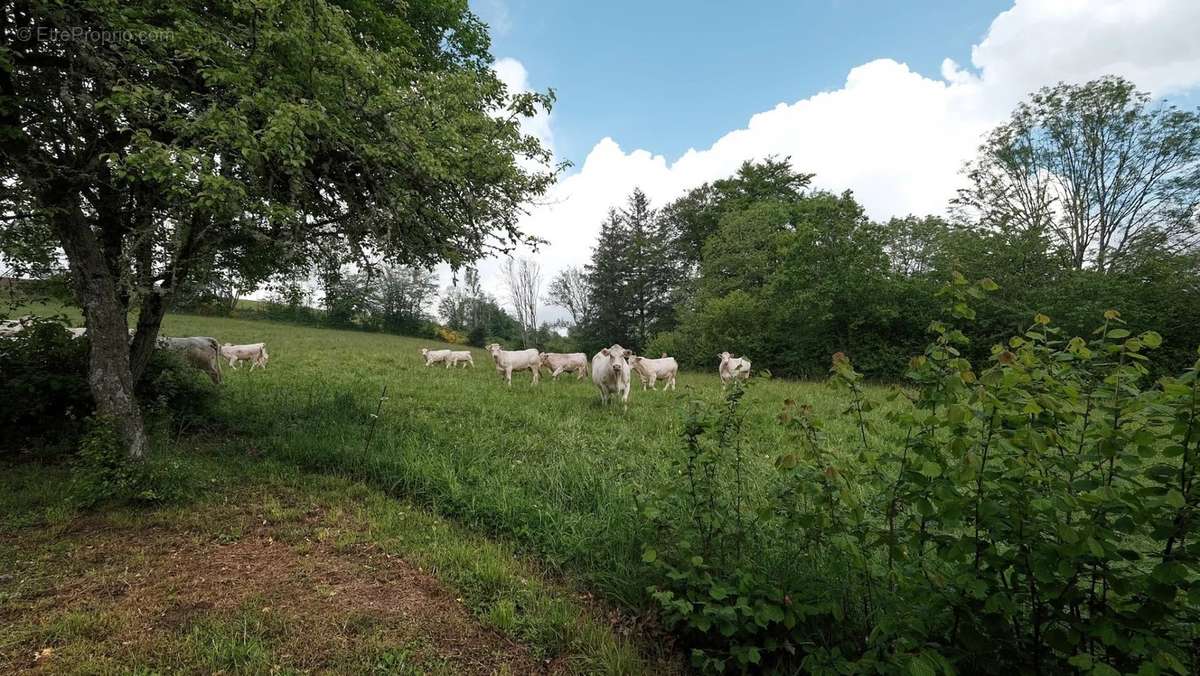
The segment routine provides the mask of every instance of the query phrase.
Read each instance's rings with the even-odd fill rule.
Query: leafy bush
[[[33,320],[24,331],[15,336],[0,339],[0,402],[0,427],[6,431],[0,438],[0,453],[15,451],[23,448],[51,454],[65,450],[82,433],[84,421],[94,408],[86,378],[88,345],[86,340],[73,340],[60,323],[47,320]]]
[[[444,342],[455,344],[463,345],[467,343],[467,336],[463,333],[446,327],[438,326],[436,330],[437,337]]]
[[[79,450],[72,463],[72,478],[69,494],[76,507],[87,508],[103,502],[113,500],[158,501],[163,499],[168,492],[163,489],[171,484],[164,481],[144,462],[130,460],[127,456],[118,430],[110,419],[92,417],[87,420],[87,430],[79,442]]]
[[[86,430],[85,422],[95,409],[87,380],[89,342],[86,337],[73,339],[59,323],[45,319],[33,320],[27,329],[14,336],[0,339],[0,408],[0,427],[6,431],[0,438],[0,454],[27,451],[43,457],[51,457],[72,452]],[[213,386],[175,354],[159,351],[153,355],[137,388],[137,394],[150,424],[194,425],[211,417],[215,395]]]
[[[1196,514],[1200,501],[1196,468],[1200,451],[1200,361],[1178,377],[1148,383],[1147,354],[1163,343],[1153,330],[1134,335],[1111,309],[1090,339],[1066,335],[1039,313],[1029,329],[992,348],[988,366],[979,371],[963,356],[968,338],[954,323],[973,319],[971,302],[996,286],[988,279],[974,286],[958,275],[941,293],[954,320],[932,322],[933,342],[908,364],[909,389],[895,393],[901,409],[892,415],[905,435],[896,442],[874,438],[861,376],[843,354],[834,355],[831,381],[850,393],[847,411],[861,432],[856,449],[829,449],[810,407],[787,401],[779,420],[793,432],[796,446],[777,454],[778,489],[759,504],[746,504],[737,412],[740,389],[729,389],[721,412],[689,414],[677,480],[642,509],[657,534],[644,555],[661,577],[650,590],[664,618],[692,648],[693,664],[708,672],[788,666],[813,673],[1196,673],[1200,612],[1200,544]],[[767,539],[787,558],[762,556]]]

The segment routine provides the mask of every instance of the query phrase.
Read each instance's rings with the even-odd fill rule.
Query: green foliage
[[[1092,673],[1193,673],[1197,666],[1191,645],[1200,615],[1200,525],[1194,517],[1200,502],[1196,467],[1200,444],[1200,361],[1177,377],[1149,382],[1148,355],[1164,343],[1159,332],[1132,333],[1116,310],[1108,310],[1091,338],[1071,337],[1038,312],[1029,327],[992,348],[987,367],[979,371],[962,353],[969,341],[961,326],[977,316],[972,305],[999,287],[989,278],[972,285],[960,274],[939,292],[950,320],[931,322],[932,342],[908,364],[909,388],[893,395],[904,405],[889,414],[904,443],[879,442],[860,374],[843,353],[834,355],[831,382],[848,393],[845,414],[860,432],[852,453],[832,451],[810,406],[787,402],[779,420],[794,433],[794,448],[777,455],[781,488],[767,500],[747,507],[740,479],[744,450],[736,438],[738,390],[728,392],[723,412],[707,419],[691,413],[685,426],[683,457],[674,481],[642,510],[657,528],[644,557],[660,574],[652,594],[668,624],[679,628],[701,669],[717,671],[792,664],[814,673],[991,673],[1088,671]],[[782,534],[800,564],[782,569],[754,543]],[[665,529],[657,517],[681,501],[688,516]]]
[[[89,343],[88,337],[72,338],[59,322],[43,318],[29,321],[27,329],[0,341],[0,399],[6,403],[0,409],[0,424],[6,431],[0,439],[0,454],[31,453],[46,458],[71,453],[86,430],[86,421],[95,408],[87,381]],[[150,418],[165,431],[207,424],[214,416],[215,388],[176,354],[156,350],[136,388],[136,395]]]
[[[72,474],[69,492],[75,507],[89,508],[103,502],[122,501],[153,502],[163,500],[164,494],[160,489],[160,477],[144,463],[132,460],[127,455],[120,435],[113,421],[105,418],[91,417],[86,420],[86,431],[79,441],[79,450],[72,462]]]

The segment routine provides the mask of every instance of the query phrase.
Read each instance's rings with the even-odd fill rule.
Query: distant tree
[[[1039,90],[1015,110],[1010,120],[993,131],[980,148],[979,155],[966,169],[969,186],[960,191],[954,206],[970,220],[995,228],[1024,230],[1038,236],[1044,232],[1066,251],[1075,270],[1090,266],[1103,273],[1133,262],[1128,260],[1135,252],[1177,252],[1194,245],[1198,234],[1197,210],[1200,205],[1200,114],[1152,103],[1149,95],[1122,78],[1110,76],[1081,85],[1063,84]]]
[[[580,326],[588,322],[592,312],[590,302],[587,275],[582,269],[575,267],[568,267],[558,273],[549,285],[547,301],[551,304],[567,310],[573,325]]]
[[[368,307],[373,323],[386,331],[405,334],[415,334],[420,325],[428,318],[428,308],[437,294],[437,275],[431,271],[413,266],[384,266],[375,277],[368,299]]]
[[[797,172],[791,166],[790,158],[769,157],[757,162],[745,161],[734,176],[708,183],[696,188],[664,207],[661,213],[664,229],[673,239],[676,256],[682,256],[682,267],[690,271],[696,270],[702,258],[705,242],[717,232],[722,218],[726,213],[741,211],[755,203],[768,202],[791,203],[800,199],[811,182],[813,174]]]
[[[534,344],[538,325],[537,319],[541,290],[541,276],[540,265],[532,259],[522,258],[514,260],[510,258],[505,261],[504,279],[510,302],[514,309],[516,318],[522,329],[522,342],[526,348]]]
[[[632,347],[634,332],[632,322],[631,305],[627,291],[627,253],[628,231],[622,215],[616,208],[610,208],[607,218],[602,222],[591,260],[585,267],[589,290],[588,303],[592,310],[589,324],[581,329],[580,333],[588,350],[616,343]]]

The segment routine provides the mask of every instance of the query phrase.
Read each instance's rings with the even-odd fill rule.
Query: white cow
[[[464,369],[469,364],[473,369],[474,365],[471,351],[463,351],[450,351],[448,356],[444,360],[446,364],[446,368],[450,368],[453,365],[462,364]]]
[[[229,361],[229,367],[236,369],[238,361],[250,361],[252,371],[256,366],[265,369],[269,356],[265,347],[265,343],[260,343],[240,345],[234,345],[227,343],[220,348],[221,355]]]
[[[0,336],[15,336],[25,329],[35,317],[31,315],[27,315],[18,319],[8,320],[0,320]]]
[[[425,359],[425,366],[427,367],[435,363],[439,363],[443,362],[447,359],[451,352],[452,351],[444,349],[438,350],[430,350],[427,348],[421,348],[421,353]]]
[[[744,358],[734,357],[728,352],[724,352],[718,355],[720,362],[718,371],[723,385],[724,386],[732,382],[735,378],[744,380],[748,378],[751,370],[751,364],[750,360]]]
[[[192,365],[208,374],[215,384],[221,384],[222,376],[219,363],[220,346],[217,340],[211,337],[171,337],[159,336],[156,344],[158,348],[178,352]]]
[[[593,381],[600,391],[602,404],[607,405],[610,399],[610,395],[620,397],[623,404],[623,408],[627,411],[630,388],[630,368],[626,359],[631,352],[618,345],[614,345],[609,348],[604,348],[592,358],[591,367],[591,373]]]
[[[630,363],[633,370],[638,373],[644,389],[656,389],[656,383],[659,378],[664,380],[664,392],[668,389],[674,390],[676,386],[676,377],[678,370],[677,360],[664,354],[656,360],[640,356],[631,357]]]
[[[507,384],[511,386],[512,372],[528,369],[532,372],[532,385],[538,385],[541,361],[537,350],[532,348],[518,351],[504,351],[499,344],[493,343],[486,348],[492,356],[498,372],[502,373]]]
[[[557,380],[558,375],[566,371],[572,371],[576,373],[578,381],[588,374],[588,361],[585,353],[540,353],[541,365],[551,370],[553,379]]]

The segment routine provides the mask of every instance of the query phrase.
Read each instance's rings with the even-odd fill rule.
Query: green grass
[[[621,606],[638,610],[646,608],[645,586],[651,581],[640,553],[651,537],[638,514],[639,500],[668,481],[680,449],[681,417],[691,399],[715,403],[722,397],[714,359],[712,372],[679,374],[677,392],[643,391],[635,381],[628,412],[601,406],[593,384],[566,376],[531,387],[528,374],[514,374],[513,387],[505,387],[485,352],[474,348],[476,369],[425,368],[419,349],[440,346],[436,341],[241,319],[172,315],[164,319],[164,335],[211,335],[223,343],[266,342],[272,359],[266,371],[226,370],[217,405],[223,426],[213,436],[225,453],[250,453],[315,473],[347,477],[451,519],[465,532],[500,538],[510,557],[535,559],[541,571],[571,587],[588,589]],[[595,641],[595,631],[552,618],[571,614],[552,601],[523,599],[510,570],[493,561],[481,560],[473,549],[438,542],[439,530],[419,528],[415,537],[381,536],[408,556],[424,560],[456,588],[467,590],[475,613],[503,631],[545,648],[547,654]],[[744,440],[753,499],[766,497],[780,481],[772,461],[796,443],[776,419],[785,399],[810,404],[824,421],[827,444],[834,452],[858,447],[858,431],[844,411],[845,394],[821,383],[755,378],[744,399]],[[870,387],[867,394],[878,406],[872,413],[871,443],[899,443],[899,433],[884,420],[886,387]],[[783,573],[796,562],[793,551],[767,542],[763,557]],[[600,640],[591,653],[610,653],[614,662],[632,658]]]
[[[0,615],[7,627],[0,639],[0,668],[22,664],[39,650],[50,647],[57,670],[84,673],[142,669],[148,672],[262,673],[316,668],[337,673],[460,673],[441,653],[438,637],[410,636],[397,643],[397,629],[347,603],[340,616],[312,617],[313,612],[268,608],[280,599],[249,598],[233,609],[207,609],[164,629],[157,620],[149,632],[141,630],[140,608],[120,605],[119,597],[104,590],[124,588],[141,567],[162,568],[163,562],[111,542],[103,559],[88,561],[88,554],[110,537],[121,543],[124,534],[158,552],[196,541],[219,547],[268,535],[303,558],[325,545],[369,570],[378,565],[357,555],[365,547],[408,562],[442,581],[477,620],[527,647],[533,661],[556,660],[572,673],[638,674],[675,671],[671,655],[637,637],[625,637],[610,626],[607,617],[535,562],[518,554],[511,545],[490,540],[438,515],[358,481],[303,472],[290,464],[217,450],[194,439],[158,462],[180,462],[181,481],[191,494],[157,507],[124,506],[54,524],[44,516],[51,501],[32,478],[40,472],[44,483],[60,484],[67,479],[66,469],[17,465],[6,477],[5,510],[11,517],[0,526],[0,571]],[[176,600],[159,592],[144,591],[151,601],[170,607]],[[76,589],[61,600],[55,595],[61,587]]]
[[[557,571],[577,578],[621,604],[639,606],[646,581],[640,556],[645,537],[637,515],[638,498],[664,483],[678,449],[681,415],[689,400],[718,401],[721,389],[715,372],[680,374],[678,392],[644,392],[635,384],[628,413],[601,406],[593,384],[564,376],[532,388],[527,374],[515,375],[512,388],[505,387],[482,350],[475,350],[476,369],[424,367],[418,349],[436,342],[388,335],[309,328],[265,322],[171,315],[163,328],[170,335],[212,335],[222,342],[267,342],[272,359],[267,371],[227,371],[219,406],[236,431],[233,443],[313,471],[342,474],[367,481],[393,495],[410,498],[481,532],[505,535]],[[765,380],[754,383],[745,399],[745,447],[751,451],[749,477],[761,495],[777,481],[773,458],[794,443],[776,419],[785,399],[811,404],[827,423],[826,432],[831,449],[857,445],[857,431],[842,413],[844,395],[823,383]],[[893,443],[896,432],[883,421],[885,389],[872,387],[869,396],[884,404],[874,412],[876,442]]]

